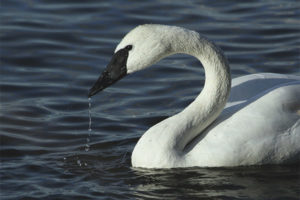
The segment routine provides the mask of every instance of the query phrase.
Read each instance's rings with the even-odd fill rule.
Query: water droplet
[[[87,143],[85,146],[85,151],[89,151],[90,147],[89,143],[88,145]]]

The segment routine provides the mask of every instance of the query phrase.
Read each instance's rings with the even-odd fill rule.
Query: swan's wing
[[[259,94],[239,103],[227,107],[212,125],[199,137],[193,142],[189,148],[189,153],[190,159],[194,162],[197,160],[204,163],[209,166],[218,166],[247,165],[271,163],[299,162],[300,148],[300,80],[278,85],[268,90],[264,90]]]
[[[259,74],[253,74],[240,77],[236,78],[232,80],[232,86],[230,96],[228,102],[238,102],[245,101],[265,91],[277,86],[277,85],[281,85],[287,83],[296,81],[300,81],[300,76],[291,75],[287,75],[268,73],[261,73]]]

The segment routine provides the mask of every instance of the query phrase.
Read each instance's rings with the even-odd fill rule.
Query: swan
[[[205,37],[194,31],[179,27],[155,24],[146,24],[138,26],[129,32],[117,46],[111,60],[89,92],[88,97],[92,96],[129,74],[143,69],[170,55],[179,53],[186,54],[196,57],[201,63],[205,72],[205,81],[203,89],[193,102],[188,105],[184,110],[164,120],[147,130],[138,141],[132,153],[131,161],[133,167],[152,168],[177,168],[198,166],[203,167],[227,167],[272,164],[299,163],[300,159],[300,76],[266,73],[247,75],[233,79],[231,85],[231,76],[229,64],[221,50],[212,42]]]

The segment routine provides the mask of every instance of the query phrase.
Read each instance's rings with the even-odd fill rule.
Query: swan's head
[[[111,60],[108,65],[94,85],[90,90],[88,96],[90,97],[94,95],[100,91],[113,84],[122,78],[126,75],[143,69],[153,64],[161,59],[166,56],[171,54],[170,38],[166,37],[171,34],[168,32],[169,26],[159,25],[142,25],[137,27],[128,33],[117,46]]]

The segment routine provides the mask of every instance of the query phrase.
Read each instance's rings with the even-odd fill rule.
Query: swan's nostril
[[[124,48],[129,51],[132,50],[133,45],[132,47],[132,45],[128,45]]]

